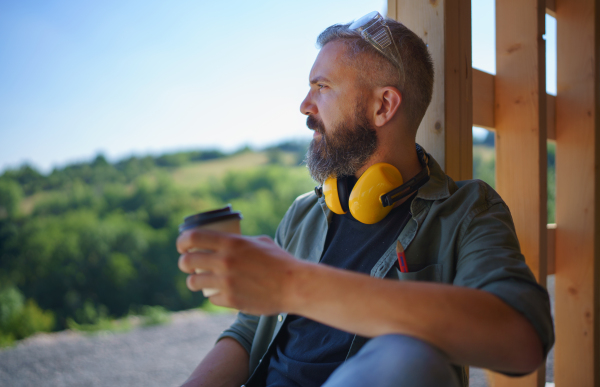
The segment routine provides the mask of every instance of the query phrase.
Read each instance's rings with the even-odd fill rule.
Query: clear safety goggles
[[[397,67],[399,74],[400,85],[404,86],[404,67],[397,47],[390,30],[381,14],[377,11],[373,11],[350,24],[349,29],[360,33],[363,39],[370,43],[373,47],[392,62]]]

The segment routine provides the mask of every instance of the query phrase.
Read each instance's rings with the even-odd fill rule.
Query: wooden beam
[[[598,60],[600,40],[600,6],[596,0],[556,0],[557,33],[557,86],[556,109],[556,168],[557,190],[556,217],[558,225],[556,232],[556,278],[555,319],[556,334],[554,383],[558,386],[592,387],[600,385],[600,264],[600,154],[600,68]]]
[[[402,22],[402,21],[397,13],[397,1],[395,0],[388,0],[387,3],[387,12],[386,17]]]
[[[403,15],[397,19],[422,38],[427,45],[433,60],[435,72],[433,94],[431,103],[417,133],[417,142],[424,146],[426,150],[434,156],[443,169],[445,168],[445,137],[445,119],[444,76],[445,72],[444,47],[444,0],[441,5],[437,1],[424,3],[407,0],[388,0],[388,10],[390,3],[394,3],[397,16]]]
[[[556,246],[556,230],[557,226],[555,222],[547,225],[547,275],[555,274]]]
[[[471,23],[470,0],[432,0],[428,2],[417,2],[410,0],[388,0],[388,16],[397,18],[402,15],[399,20],[424,40],[428,47],[433,59],[435,70],[435,77],[432,101],[420,126],[416,141],[435,157],[447,174],[456,180],[472,179],[472,122],[473,118],[471,48]]]
[[[547,182],[545,56],[545,42],[542,37],[545,31],[545,2],[540,0],[496,1],[496,48],[495,109],[496,145],[496,188],[511,210],[522,252],[535,277],[542,286],[546,286],[547,226]],[[492,379],[492,386],[544,386],[545,373],[543,368],[523,378],[510,378],[496,373]]]
[[[555,14],[556,6],[556,0],[546,0],[546,13],[554,17],[556,17],[556,12]]]
[[[491,130],[495,130],[495,108],[494,104],[495,92],[494,86],[495,82],[495,76],[490,74],[473,68],[473,125]],[[556,97],[546,93],[546,118],[547,136],[548,140],[556,140],[556,118],[555,120],[556,112]]]
[[[495,118],[494,95],[495,91],[494,86],[494,75],[473,68],[473,125],[485,128],[489,130],[494,130],[495,124]]]
[[[547,139],[550,140],[556,140],[556,97],[547,93],[546,98],[546,105]]]
[[[444,32],[445,42],[444,102],[445,108],[445,172],[456,181],[461,180],[472,179],[473,169],[473,160],[472,153],[473,145],[472,136],[473,116],[471,22],[471,0],[444,0],[445,28]]]

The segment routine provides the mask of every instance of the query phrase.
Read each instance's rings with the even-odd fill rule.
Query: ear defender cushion
[[[338,191],[338,183],[336,177],[329,177],[323,184],[323,193],[325,200],[327,206],[330,210],[339,215],[345,214],[348,210],[344,210],[340,202],[340,197]]]
[[[348,206],[351,213],[356,220],[366,224],[373,224],[378,222],[384,218],[391,211],[393,206],[383,207],[380,196],[402,185],[403,179],[399,171],[392,165],[385,163],[379,163],[373,165],[366,170],[358,180],[350,195]],[[330,209],[335,212],[329,204],[327,203]]]

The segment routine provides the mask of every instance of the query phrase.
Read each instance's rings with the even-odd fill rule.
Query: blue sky
[[[298,107],[307,91],[308,72],[318,52],[315,43],[316,36],[329,25],[353,20],[373,10],[385,12],[385,0],[305,0],[301,2],[232,0],[225,2],[186,0],[171,2],[148,0],[85,2],[70,0],[32,0],[25,2],[1,2],[0,8],[0,171],[27,162],[45,172],[73,161],[88,160],[101,152],[113,161],[131,155],[158,154],[169,151],[214,147],[230,150],[246,145],[259,147],[294,138],[311,138]],[[494,21],[494,0],[473,0],[473,66],[495,74]],[[548,70],[550,92],[556,89],[554,73]],[[547,36],[553,36],[551,19],[547,19]],[[555,55],[555,44],[547,50],[549,55]]]

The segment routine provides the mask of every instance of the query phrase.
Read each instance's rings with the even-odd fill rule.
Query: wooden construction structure
[[[522,250],[530,267],[540,283],[545,286],[547,274],[555,274],[555,338],[554,382],[557,387],[585,387],[600,386],[600,71],[600,2],[593,0],[496,0],[496,76],[471,68],[471,0],[388,0],[388,17],[401,21],[425,40],[432,54],[436,71],[433,100],[419,131],[418,141],[430,151],[455,181],[472,177],[472,125],[488,128],[496,132],[496,187],[511,209]],[[557,96],[546,95],[545,82],[545,16],[547,12],[557,19]],[[556,141],[556,225],[547,225],[547,140]],[[519,379],[492,374],[490,381],[492,386],[544,387],[545,370],[541,369],[533,374]]]

